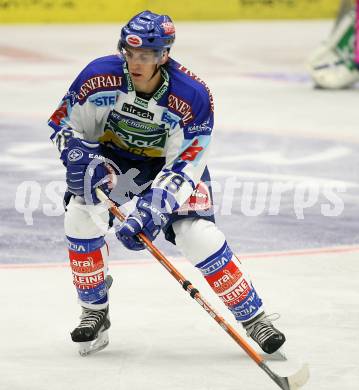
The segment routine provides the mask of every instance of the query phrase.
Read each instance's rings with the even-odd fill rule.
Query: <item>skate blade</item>
[[[102,331],[104,332],[99,333],[98,338],[93,341],[87,342],[79,342],[79,354],[83,357],[88,356],[95,353],[100,351],[107,347],[109,343],[109,339],[108,332],[106,331]]]
[[[287,361],[288,359],[284,351],[281,348],[279,349],[275,352],[272,354],[273,360],[282,361]]]
[[[284,351],[281,348],[271,354],[269,354],[261,352],[259,353],[265,360],[266,361],[287,361],[288,359]]]

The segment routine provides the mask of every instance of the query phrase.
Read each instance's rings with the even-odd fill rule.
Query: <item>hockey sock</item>
[[[226,241],[220,249],[205,260],[195,266],[200,270],[211,287],[228,308],[234,315],[237,321],[245,322],[255,317],[263,311],[263,307],[262,302],[247,275],[242,272],[240,263],[231,250]]]
[[[67,237],[69,250],[69,256],[73,277],[73,282],[77,290],[78,296],[81,306],[92,309],[104,309],[108,304],[108,296],[107,287],[105,281],[107,270],[107,265],[108,249],[103,236],[93,239],[78,239]]]

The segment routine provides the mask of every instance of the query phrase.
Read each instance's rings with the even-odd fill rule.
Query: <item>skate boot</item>
[[[279,315],[275,317],[273,316],[267,316],[263,313],[251,320],[243,324],[243,325],[247,332],[247,335],[253,339],[261,348],[265,353],[270,354],[275,352],[283,345],[286,340],[284,334],[274,327],[271,321],[279,318]]]
[[[73,341],[79,344],[79,352],[81,356],[86,356],[104,349],[109,343],[108,330],[111,324],[109,318],[109,308],[101,310],[94,310],[83,307],[80,324],[71,332],[71,337]]]

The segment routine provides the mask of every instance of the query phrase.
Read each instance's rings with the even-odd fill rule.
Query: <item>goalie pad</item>
[[[355,27],[356,17],[354,8],[337,19],[334,29],[327,40],[313,53],[308,62],[308,69],[311,76],[316,85],[322,88],[331,89],[338,89],[350,87],[359,80],[359,72],[355,60],[355,38],[356,34]]]

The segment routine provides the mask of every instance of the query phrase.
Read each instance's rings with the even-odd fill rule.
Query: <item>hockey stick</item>
[[[142,232],[137,235],[151,253],[164,267],[181,285],[190,295],[232,338],[250,357],[260,368],[266,372],[275,383],[283,390],[295,390],[304,385],[309,380],[309,370],[306,364],[301,367],[297,372],[287,377],[280,376],[272,371],[266,364],[264,358],[255,351],[237,332],[233,327],[220,316],[216,312],[203,298],[199,292],[172,264],[153,244]],[[101,189],[97,188],[95,193],[99,199],[106,204],[111,213],[121,221],[125,221],[125,217],[116,205],[105,195]]]

